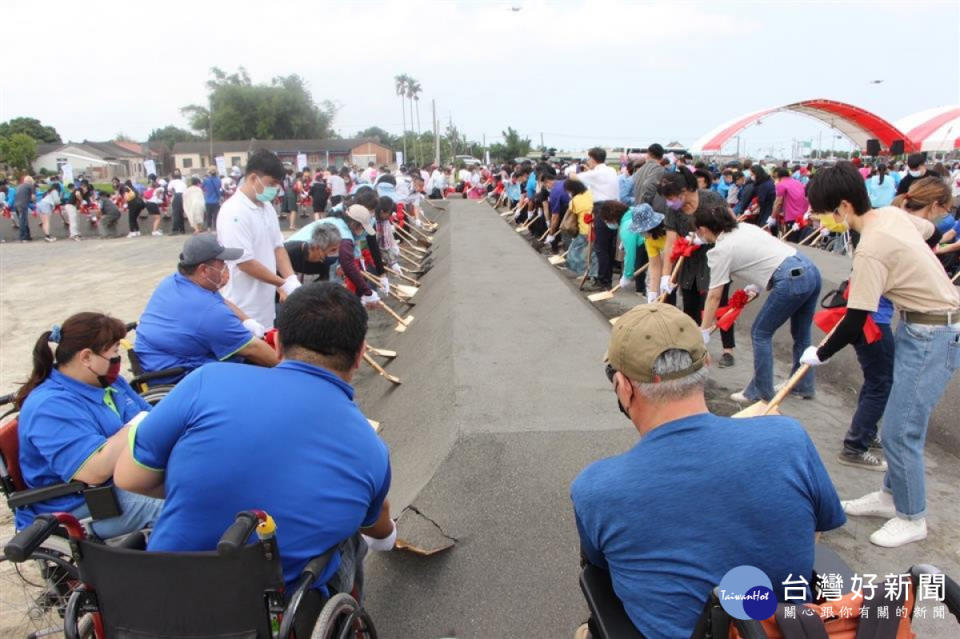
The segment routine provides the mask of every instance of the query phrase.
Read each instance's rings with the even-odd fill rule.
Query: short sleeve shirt
[[[570,198],[569,193],[564,189],[565,180],[557,179],[549,193],[548,202],[549,212],[552,214],[558,214],[562,216],[566,211],[569,206]]]
[[[577,216],[578,219],[579,235],[589,236],[591,229],[591,224],[585,221],[585,217],[593,212],[594,204],[593,199],[589,191],[573,196],[570,205],[573,211]]]
[[[162,280],[151,296],[139,320],[136,333],[136,351],[146,372],[181,367],[189,371],[211,362],[228,359],[253,341],[254,336],[227,305],[219,292],[206,290],[178,272]]]
[[[733,231],[721,233],[713,247],[706,253],[710,274],[710,289],[722,286],[730,282],[732,276],[737,276],[762,289],[766,287],[773,274],[784,260],[796,254],[796,249],[788,245],[755,225],[740,223]]]
[[[119,378],[107,389],[92,386],[67,376],[54,369],[48,378],[30,393],[19,415],[18,433],[20,466],[24,481],[30,489],[71,481],[90,456],[100,449],[109,437],[113,435],[137,414],[152,409],[129,385],[123,378]],[[17,509],[16,526],[21,529],[29,524],[38,514],[61,511],[69,512],[85,504],[81,495],[68,495]]]
[[[689,290],[694,289],[702,292],[708,290],[710,281],[706,253],[713,246],[705,243],[689,257],[685,259],[678,278],[680,288]],[[723,198],[714,191],[706,190],[698,190],[699,201],[697,210],[693,214],[688,214],[681,210],[668,209],[664,219],[665,229],[675,231],[678,236],[685,236],[694,231],[693,218],[697,211],[702,210],[708,207],[721,207],[726,208]]]
[[[271,203],[254,203],[243,193],[238,191],[223,204],[217,220],[217,233],[220,243],[226,247],[243,249],[243,255],[237,260],[228,262],[231,277],[223,290],[223,295],[251,317],[269,329],[273,326],[275,318],[275,307],[274,298],[277,289],[272,285],[254,278],[239,269],[238,264],[252,260],[256,260],[272,273],[276,272],[276,249],[283,246],[284,239],[280,229],[277,214]]]
[[[669,422],[651,431],[628,452],[590,464],[572,483],[571,493],[581,546],[591,564],[609,569],[615,590],[635,626],[646,637],[690,637],[709,593],[729,569],[739,565],[753,565],[771,579],[777,599],[784,601],[781,585],[789,575],[812,575],[814,556],[814,532],[836,529],[846,521],[836,490],[813,444],[798,421],[784,417],[727,418],[704,413]],[[705,450],[715,451],[706,460],[701,453]]]
[[[924,228],[928,237],[932,232],[932,224],[895,207],[885,207],[877,210],[879,217],[873,224],[864,229],[854,255],[849,287],[848,308],[871,311],[877,311],[881,295],[885,296],[900,310],[932,313],[957,311],[960,307],[960,296],[944,270],[943,266],[924,240],[924,236],[919,229]]]
[[[133,431],[129,441],[134,461],[147,468],[165,471],[165,505],[149,540],[148,551],[212,551],[238,511],[249,509],[263,509],[277,521],[277,536],[286,582],[293,582],[310,558],[321,554],[376,521],[392,481],[388,450],[353,401],[353,387],[326,369],[288,359],[272,369],[231,363],[213,363],[189,374]],[[340,565],[337,554],[317,583],[325,583]]]
[[[809,208],[809,205],[805,195],[805,189],[804,184],[790,177],[780,179],[775,188],[777,197],[783,198],[783,204],[784,220],[787,222],[793,222],[803,216]]]

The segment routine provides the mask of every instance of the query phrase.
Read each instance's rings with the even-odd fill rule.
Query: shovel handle
[[[685,259],[685,256],[681,255],[674,267],[672,271],[670,280],[671,284],[676,284],[676,279]],[[663,293],[657,299],[658,303],[663,303],[666,299],[669,293]]]
[[[402,318],[391,308],[382,301],[381,302],[381,307],[392,317],[400,324],[405,326]]]
[[[801,380],[811,367],[807,364],[803,364],[794,373],[772,399],[768,404],[766,410],[761,414],[768,415],[775,413],[778,406]],[[818,348],[825,344],[836,329],[836,324],[824,337],[818,345]]]
[[[958,271],[958,273],[954,275],[952,279],[951,280],[952,283],[956,283],[959,279],[960,281],[960,271]]]
[[[587,249],[587,256],[585,266],[585,271],[583,275],[579,284],[578,290],[582,291],[589,273],[592,257],[592,251],[593,241],[592,236],[588,242]]]
[[[641,274],[648,268],[650,263],[648,262],[642,266],[634,271],[632,278],[636,278],[637,276]],[[615,294],[617,292],[621,289],[621,285],[619,283],[609,291],[611,294]]]

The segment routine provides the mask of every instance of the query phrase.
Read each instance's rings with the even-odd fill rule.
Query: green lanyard
[[[118,417],[120,414],[117,408],[114,400],[112,394],[116,390],[109,387],[105,389],[104,398],[104,402]]]

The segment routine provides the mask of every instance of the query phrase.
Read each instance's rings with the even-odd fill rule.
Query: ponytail
[[[34,346],[32,354],[33,368],[30,377],[19,389],[16,394],[15,404],[18,410],[22,409],[23,403],[34,388],[47,379],[52,371],[54,364],[54,354],[49,345],[52,331],[48,330],[41,334]]]
[[[62,328],[56,325],[50,330],[43,332],[35,344],[32,355],[33,367],[30,377],[16,393],[16,407],[21,410],[24,402],[32,391],[49,377],[56,366],[70,362],[75,355],[85,349],[89,349],[96,353],[100,353],[115,344],[126,335],[127,330],[122,321],[101,313],[91,312],[82,312],[73,315],[64,322]],[[57,344],[56,351],[51,351],[50,342]]]

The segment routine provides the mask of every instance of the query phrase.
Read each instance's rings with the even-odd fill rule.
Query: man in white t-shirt
[[[346,195],[346,184],[343,178],[335,169],[331,169],[330,176],[327,180],[330,192],[330,202],[331,206],[335,206],[341,202]]]
[[[244,254],[236,260],[228,261],[230,280],[221,292],[223,296],[268,329],[273,327],[276,313],[274,296],[279,292],[281,302],[300,285],[283,244],[284,239],[280,230],[277,214],[272,204],[285,173],[284,166],[275,154],[266,150],[260,150],[251,155],[247,165],[244,180],[234,195],[223,204],[218,217],[217,234],[221,244],[242,249]]]
[[[171,233],[176,234],[185,233],[185,221],[183,201],[183,195],[187,188],[187,184],[182,178],[180,170],[175,170],[167,187],[169,191],[173,193],[171,206],[172,212],[172,224]]]
[[[588,150],[587,171],[569,176],[584,183],[592,194],[595,209],[600,203],[610,200],[619,200],[619,177],[616,170],[605,164],[606,151],[598,146]],[[599,215],[594,215],[594,254],[597,260],[597,277],[594,283],[599,287],[607,290],[611,288],[613,276],[613,265],[617,236],[617,225],[609,224],[603,221]]]
[[[375,182],[377,175],[377,170],[374,162],[369,162],[367,167],[361,174],[361,182],[372,184]]]

